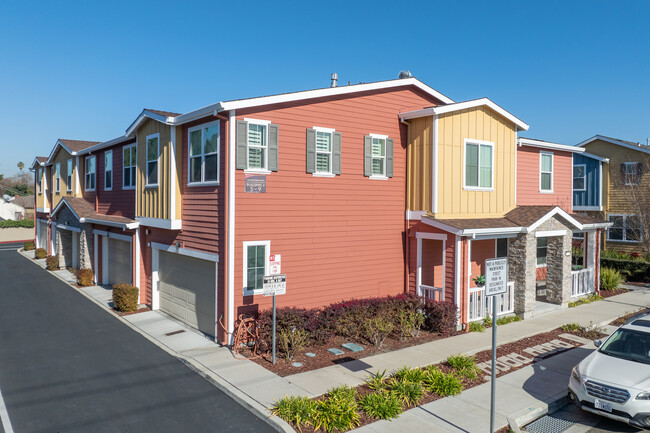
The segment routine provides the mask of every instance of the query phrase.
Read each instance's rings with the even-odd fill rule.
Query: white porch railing
[[[593,268],[587,268],[571,272],[572,280],[572,297],[577,297],[589,294],[594,292],[594,285],[595,287],[593,276]]]
[[[469,297],[469,321],[474,321],[481,320],[488,316],[492,316],[492,306],[493,298],[497,303],[497,316],[512,313],[514,312],[514,282],[508,282],[506,293],[490,297],[485,297],[485,287],[480,287],[470,288]]]
[[[427,299],[435,301],[444,301],[444,291],[442,288],[438,288],[433,286],[424,285],[420,285],[421,294]]]

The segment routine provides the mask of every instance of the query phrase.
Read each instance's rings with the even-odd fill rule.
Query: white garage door
[[[215,271],[215,262],[203,260],[182,255],[159,251],[159,279],[160,309],[181,321],[211,336],[215,336],[215,284],[216,280]]]
[[[132,264],[131,243],[124,241],[111,238],[103,238],[108,240],[108,284],[123,283],[132,284]]]
[[[39,222],[38,223],[38,243],[37,247],[40,248],[47,248],[47,237],[48,227],[47,223]]]

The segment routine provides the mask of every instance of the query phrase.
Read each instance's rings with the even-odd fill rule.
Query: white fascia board
[[[581,230],[583,229],[583,224],[576,220],[572,217],[565,211],[559,207],[556,207],[550,211],[545,215],[529,227],[527,229],[528,232],[532,232],[534,230],[547,220],[556,215],[559,215],[565,219],[571,224],[577,228]]]
[[[471,229],[467,229],[462,231],[461,236],[470,236],[472,237],[488,235],[498,235],[505,234],[503,235],[521,233],[525,232],[526,228],[524,227],[509,227],[505,228],[493,228]]]
[[[166,124],[172,124],[175,118],[171,117],[167,117],[163,115],[158,114],[145,109],[141,113],[131,125],[126,129],[125,136],[131,137],[132,134],[146,118],[150,118],[159,122]]]
[[[42,167],[46,164],[43,162],[39,161],[37,157],[35,157],[31,165],[30,166],[30,170],[33,171],[35,165],[37,165],[41,167]]]
[[[421,220],[421,217],[427,214],[427,211],[417,211],[407,210],[405,213],[406,220]]]
[[[518,145],[521,146],[523,145],[528,146],[542,148],[564,151],[576,153],[584,153],[585,149],[574,146],[566,145],[538,140],[520,137],[518,140]]]
[[[127,223],[123,223],[106,221],[98,219],[90,218],[81,218],[80,221],[82,223],[88,223],[120,228],[125,229],[134,229],[139,227],[139,222]]]
[[[58,223],[56,227],[59,229],[75,232],[80,233],[81,231],[81,229],[80,228],[68,226],[64,224],[60,223]]]
[[[51,214],[54,215],[59,211],[64,204],[68,207],[75,217],[81,222],[81,221],[80,217],[76,213],[73,208],[69,205],[65,199],[66,198],[62,198],[59,202],[56,207],[52,210]]]
[[[588,224],[584,224],[582,227],[583,230],[594,229],[602,228],[605,229],[610,227],[613,226],[613,222],[606,222],[604,223]]]
[[[333,87],[269,96],[225,102],[220,103],[221,109],[218,111],[228,111],[273,104],[298,101],[315,98],[335,96],[377,90],[388,89],[397,87],[414,86],[426,93],[447,104],[452,104],[454,101],[428,86],[415,78],[393,80],[337,87]]]
[[[556,230],[538,231],[534,233],[535,238],[546,237],[565,236],[568,232],[565,228],[564,230]]]
[[[77,155],[83,155],[87,153],[91,153],[95,151],[121,143],[132,139],[132,137],[128,137],[125,135],[118,137],[98,144],[85,149],[81,151],[77,152]]]
[[[481,98],[474,100],[468,101],[435,107],[433,109],[436,114],[443,114],[465,109],[473,108],[481,106],[487,106],[496,112],[517,125],[522,130],[529,130],[529,125],[524,122],[501,107],[487,98]]]
[[[58,148],[61,147],[67,151],[70,155],[77,155],[75,154],[77,153],[72,151],[59,140],[57,140],[57,141],[46,161],[47,162],[40,164],[43,165],[50,165],[54,156],[55,155]]]
[[[586,152],[585,152],[581,155],[583,156],[594,159],[601,162],[608,163],[609,163],[609,158],[602,157]]]
[[[151,248],[177,254],[183,255],[217,263],[219,262],[219,255],[186,248],[182,247],[178,247],[174,245],[169,245],[155,242],[151,242]]]
[[[599,140],[603,141],[624,147],[629,149],[634,150],[645,153],[650,154],[650,149],[639,146],[633,145],[614,139],[607,137],[605,137],[597,135],[576,145],[579,147],[582,147],[594,141]]]
[[[462,230],[457,228],[440,222],[433,219],[422,216],[421,219],[422,222],[430,226],[443,230],[452,234],[458,235],[462,235]]]
[[[136,220],[140,223],[141,226],[146,226],[164,229],[171,230],[182,230],[182,220],[175,220],[154,218],[148,217],[136,216]]]

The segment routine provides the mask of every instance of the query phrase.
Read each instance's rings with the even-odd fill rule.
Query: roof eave
[[[565,145],[557,143],[547,142],[539,140],[531,139],[521,137],[517,139],[519,146],[527,146],[540,148],[544,148],[554,150],[563,151],[575,153],[584,153],[586,149],[573,146]]]
[[[121,228],[125,230],[128,229],[135,229],[139,227],[139,222],[137,221],[129,223],[122,223],[102,220],[93,218],[84,217],[79,220],[82,223],[87,223],[98,224],[113,227]]]

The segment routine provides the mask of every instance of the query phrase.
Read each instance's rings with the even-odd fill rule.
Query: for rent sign
[[[506,293],[507,289],[508,269],[508,263],[507,258],[496,258],[494,259],[487,259],[485,262],[486,273],[485,290],[485,296],[492,296]]]

